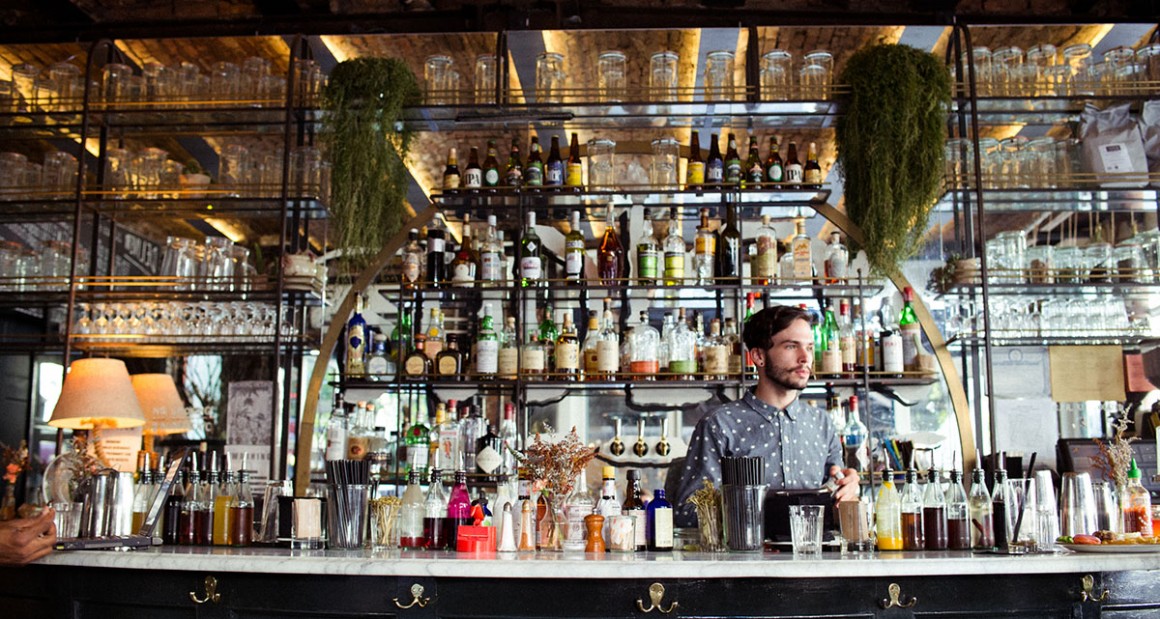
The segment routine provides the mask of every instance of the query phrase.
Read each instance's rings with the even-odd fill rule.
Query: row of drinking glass
[[[679,53],[672,51],[658,51],[650,56],[647,91],[631,93],[628,84],[627,54],[617,50],[605,50],[597,56],[597,87],[595,93],[583,88],[569,88],[564,53],[544,52],[537,56],[534,97],[536,103],[559,103],[589,100],[611,103],[635,100],[674,102],[693,95],[693,91],[680,88]],[[793,54],[784,50],[771,50],[762,56],[760,78],[762,96],[768,100],[785,100],[797,97],[808,100],[829,98],[834,64],[832,54],[824,50],[817,50],[804,55],[795,76]],[[461,90],[461,78],[451,56],[441,54],[427,57],[424,71],[426,100],[429,105],[496,104],[496,56],[480,54],[474,63],[473,100],[468,101]],[[736,100],[745,96],[735,83],[735,53],[719,50],[706,53],[703,99],[713,101]]]
[[[72,256],[72,245],[64,241],[46,241],[40,244],[39,249],[34,249],[19,242],[7,241],[0,241],[0,289],[11,291],[62,290],[67,288]],[[77,273],[86,273],[88,269],[87,255],[82,251],[78,261]]]
[[[78,304],[72,330],[73,335],[91,341],[116,341],[127,338],[173,342],[198,342],[207,337],[236,339],[242,341],[260,341],[274,336],[277,331],[279,308],[269,303],[246,302],[170,302],[108,303]],[[281,336],[291,337],[297,334],[297,330],[286,317],[288,308],[282,308]]]
[[[168,236],[159,275],[166,277],[176,277],[175,290],[214,290],[244,292],[252,289],[258,270],[249,262],[250,250],[223,237],[207,237],[204,244],[198,244],[195,240],[181,237]]]
[[[1073,186],[1084,180],[1081,165],[1081,153],[1082,141],[1078,139],[1043,137],[1031,139],[1021,136],[1013,136],[1002,140],[981,137],[978,141],[981,156],[982,188],[989,189],[1029,188],[1049,188]],[[964,138],[952,138],[946,141],[945,154],[947,182],[953,187],[973,187],[975,142]]]
[[[1141,233],[1116,245],[1103,241],[1091,242],[1085,247],[1039,245],[1028,247],[1025,233],[1016,230],[999,232],[985,244],[991,280],[1000,283],[1022,284],[1027,283],[1038,284],[1061,283],[1067,284],[1128,282],[1135,283],[1148,283],[1160,281],[1160,231],[1153,229]]]
[[[1043,299],[1033,296],[1003,297],[991,297],[989,303],[991,337],[1000,338],[1050,337],[1055,338],[1114,338],[1155,335],[1146,308],[1139,308],[1111,295],[1098,295],[1089,297]],[[985,331],[981,312],[985,311],[981,300],[964,299],[949,308],[951,312],[947,326],[950,333],[965,335],[983,335]]]
[[[168,66],[154,62],[144,64],[139,72],[130,65],[118,63],[106,63],[98,80],[93,80],[91,100],[109,105],[124,105],[128,107],[161,107],[194,105],[264,107],[283,107],[286,102],[287,78],[282,75],[274,75],[271,62],[261,57],[248,57],[239,64],[225,61],[214,63],[207,74],[196,64],[186,61]],[[11,81],[0,83],[0,112],[57,112],[79,110],[83,99],[85,82],[82,69],[69,62],[59,62],[43,70],[33,64],[19,63],[11,67]],[[314,105],[326,79],[318,63],[312,60],[295,60],[295,105]]]
[[[1102,59],[1094,56],[1090,44],[1067,45],[1059,54],[1055,45],[1039,44],[1026,50],[1013,46],[992,50],[986,47],[974,47],[970,53],[963,52],[962,63],[964,74],[968,62],[974,62],[977,91],[981,96],[1009,97],[1052,96],[1065,97],[1128,94],[1142,90],[1154,90],[1160,86],[1160,44],[1146,45],[1137,50],[1126,47],[1118,47],[1103,53]],[[965,84],[967,75],[958,76]]]

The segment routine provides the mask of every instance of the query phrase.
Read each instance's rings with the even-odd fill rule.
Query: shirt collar
[[[743,400],[759,414],[772,422],[775,417],[780,413],[784,413],[790,421],[794,421],[797,411],[797,407],[801,406],[800,400],[796,399],[788,406],[784,409],[779,409],[759,399],[755,394],[755,389],[746,390]]]

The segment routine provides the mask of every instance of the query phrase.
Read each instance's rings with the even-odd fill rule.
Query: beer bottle
[[[530,152],[529,157],[523,171],[524,182],[525,186],[532,188],[534,192],[544,185],[544,164],[541,155],[541,148],[538,137],[533,136],[531,139]]]
[[[468,163],[464,171],[464,186],[473,193],[478,193],[483,183],[483,171],[479,164],[478,149],[473,146],[470,150]]]
[[[796,143],[792,141],[789,144],[784,169],[784,182],[789,185],[798,186],[802,185],[804,169],[798,158]]]
[[[688,160],[687,166],[686,189],[700,189],[705,180],[705,164],[701,156],[700,146],[698,132],[694,130],[691,134],[690,147],[690,154]]]
[[[773,183],[781,183],[784,179],[784,166],[779,151],[778,137],[773,135],[770,139],[769,153],[765,162],[765,181]]]
[[[742,162],[736,144],[736,138],[734,133],[728,134],[727,149],[724,161],[724,182],[731,185],[735,185],[740,184],[742,177]]]
[[[751,135],[749,145],[749,151],[744,171],[744,177],[742,183],[743,188],[754,189],[758,188],[764,180],[765,174],[765,170],[760,158],[757,138]]]
[[[520,187],[523,182],[523,165],[520,158],[519,143],[517,138],[513,138],[511,142],[511,149],[505,172],[505,177],[504,184],[509,187],[516,188]]]
[[[572,191],[577,192],[581,191],[583,184],[583,165],[580,156],[578,137],[577,133],[572,133],[570,145],[570,153],[566,163],[565,174],[565,185]]]
[[[822,182],[822,174],[820,166],[817,159],[817,148],[815,142],[810,142],[807,152],[807,159],[803,171],[803,183],[806,187],[814,189],[820,189]]]
[[[705,168],[706,184],[721,184],[724,180],[724,161],[719,150],[718,141],[718,136],[715,134],[711,134],[711,140],[710,149]]]
[[[460,187],[461,180],[460,173],[457,163],[457,152],[455,147],[451,147],[449,152],[442,182],[442,188],[445,193],[456,193]]]
[[[559,191],[564,182],[564,163],[560,156],[559,143],[558,137],[553,136],[551,140],[550,152],[545,165],[545,172],[543,185],[553,191]]]
[[[483,165],[483,183],[484,187],[489,188],[489,192],[494,193],[495,189],[499,185],[500,177],[496,143],[494,139],[489,139],[487,155]]]

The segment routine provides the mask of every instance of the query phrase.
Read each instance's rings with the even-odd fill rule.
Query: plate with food
[[[1097,545],[1089,544],[1061,543],[1060,545],[1072,551],[1083,553],[1160,553],[1160,543],[1144,544],[1146,543],[1102,543]]]
[[[1093,535],[1080,534],[1073,537],[1064,536],[1057,539],[1057,544],[1076,552],[1087,553],[1160,553],[1160,538],[1154,537],[1143,537],[1139,533],[1121,534],[1101,531]]]

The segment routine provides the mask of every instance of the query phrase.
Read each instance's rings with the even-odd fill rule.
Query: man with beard
[[[829,478],[844,474],[837,482],[835,500],[855,499],[859,491],[857,472],[851,469],[842,470],[842,449],[838,435],[829,415],[797,399],[811,377],[814,354],[810,315],[804,310],[788,306],[771,306],[754,314],[745,324],[742,335],[751,362],[756,368],[759,383],[739,400],[724,404],[700,420],[691,437],[676,496],[676,525],[691,526],[696,522],[693,506],[686,501],[701,486],[703,477],[719,486],[721,482],[720,458],[725,457],[763,457],[765,461],[765,481],[771,489],[818,489]]]

